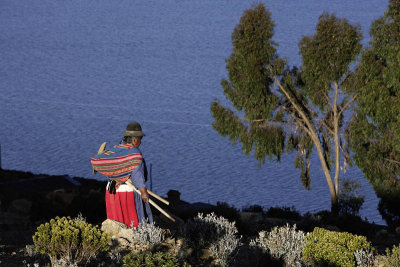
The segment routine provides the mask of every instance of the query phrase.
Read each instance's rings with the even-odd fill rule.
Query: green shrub
[[[72,219],[69,217],[55,218],[48,222],[39,226],[33,238],[35,248],[39,253],[48,255],[53,265],[61,262],[66,265],[75,265],[84,262],[86,263],[100,251],[105,251],[109,249],[109,244],[110,238],[107,233],[103,232],[96,226],[86,223],[85,221]]]
[[[400,245],[398,246],[393,246],[392,250],[391,251],[388,247],[386,250],[386,254],[387,258],[386,261],[385,266],[400,266]]]
[[[303,254],[303,260],[310,261],[318,265],[327,266],[335,266],[352,267],[356,265],[355,256],[355,252],[362,250],[369,252],[372,250],[370,242],[367,241],[366,237],[354,235],[346,232],[336,232],[316,227],[312,233],[306,237],[307,242],[302,252]]]
[[[339,214],[343,214],[358,215],[360,209],[364,202],[365,197],[359,194],[359,190],[361,186],[360,182],[356,180],[345,179],[341,179],[341,187],[339,191],[338,201],[335,208]]]
[[[166,267],[178,267],[182,266],[187,267],[191,266],[186,263],[181,264],[176,258],[169,254],[160,252],[154,253],[149,252],[144,254],[130,254],[126,255],[123,259],[123,267],[157,267],[161,266]]]
[[[241,210],[244,212],[260,212],[262,213],[264,211],[262,206],[258,205],[249,205],[251,206],[245,207]]]
[[[295,220],[299,220],[301,219],[301,215],[293,206],[291,207],[271,207],[267,210],[266,215],[268,217],[280,218],[287,219]]]

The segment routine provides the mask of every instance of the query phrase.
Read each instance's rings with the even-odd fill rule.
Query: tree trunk
[[[338,195],[336,189],[335,191],[335,186],[332,180],[331,174],[330,173],[324,156],[322,147],[319,139],[315,132],[313,132],[313,136],[310,136],[316,148],[321,164],[328,186],[330,194],[331,200],[331,207],[333,208],[337,203],[337,199]]]
[[[317,133],[312,122],[308,118],[298,104],[285,89],[282,85],[277,77],[273,76],[274,79],[281,91],[291,103],[300,116],[305,125],[305,130],[309,135],[313,142],[316,147],[317,151],[321,164],[329,189],[331,200],[332,211],[335,206],[336,206],[337,202],[337,197],[338,195],[334,185],[332,179],[327,163],[324,157],[322,145]]]
[[[334,135],[334,139],[335,159],[335,168],[334,179],[336,195],[338,196],[339,192],[339,180],[340,162],[339,141],[339,116],[337,108],[338,88],[338,83],[334,81],[334,89],[335,91],[333,108],[334,122],[333,120],[334,130],[333,128]]]

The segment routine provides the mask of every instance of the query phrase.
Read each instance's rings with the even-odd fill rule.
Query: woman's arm
[[[146,202],[149,200],[149,196],[147,190],[145,186],[144,168],[144,163],[142,162],[139,166],[139,167],[132,171],[131,176],[131,180],[134,185],[141,193],[142,200]]]

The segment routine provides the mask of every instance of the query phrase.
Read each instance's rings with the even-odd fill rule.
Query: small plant
[[[26,245],[25,249],[27,254],[28,254],[28,256],[32,258],[33,257],[37,255],[37,252],[34,245]]]
[[[359,250],[364,250],[364,253],[372,253],[372,248],[370,242],[367,241],[366,237],[354,235],[346,232],[336,232],[316,227],[312,233],[306,237],[307,242],[302,252],[304,260],[308,260],[318,265],[324,265],[322,266],[330,265],[346,267],[350,267],[356,266],[356,257],[360,256]]]
[[[144,254],[130,254],[126,255],[123,259],[123,267],[156,267],[160,266],[167,267],[191,267],[186,263],[182,264],[174,257],[172,255],[160,252],[154,253],[148,252]]]
[[[217,217],[214,213],[208,214],[204,217],[200,212],[197,217],[190,221],[186,224],[185,233],[187,240],[191,247],[198,250],[201,249],[206,248],[210,250],[221,266],[229,266],[229,262],[232,260],[233,256],[232,254],[240,244],[240,238],[236,236],[238,233],[234,222],[230,222],[223,217]]]
[[[120,252],[112,252],[109,256],[112,262],[113,262],[119,265],[122,263],[122,256]]]
[[[357,250],[354,254],[356,261],[356,266],[365,267],[370,267],[374,266],[374,256],[371,250],[359,249],[361,250]]]
[[[109,248],[109,244],[110,238],[107,233],[103,232],[96,226],[94,226],[83,221],[71,219],[70,217],[57,217],[48,222],[39,226],[33,238],[35,248],[39,253],[48,255],[53,266],[57,265],[61,263],[65,266],[75,266],[80,263],[88,263],[91,258],[95,257],[99,251],[107,251]]]
[[[154,222],[152,223],[148,223],[147,221],[143,221],[139,226],[140,227],[136,228],[132,227],[133,237],[138,243],[153,246],[160,244],[165,239],[165,235],[163,231],[160,227],[155,226]]]
[[[400,266],[400,245],[398,246],[393,246],[392,250],[391,251],[388,247],[386,250],[386,259],[385,266],[389,267],[390,266]]]
[[[77,213],[79,214],[74,218],[74,220],[81,221],[86,223],[87,222],[85,216],[84,218],[81,212]]]
[[[305,234],[301,231],[296,231],[296,224],[291,228],[288,224],[283,227],[277,227],[273,228],[271,232],[267,233],[268,232],[263,231],[259,233],[259,237],[254,240],[250,240],[250,246],[256,247],[260,247],[264,251],[268,252],[272,257],[279,260],[281,259],[289,266],[303,266],[302,255],[302,250],[306,243]]]

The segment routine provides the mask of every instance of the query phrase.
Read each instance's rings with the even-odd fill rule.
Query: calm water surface
[[[160,1],[60,1],[56,0],[28,1],[1,0],[0,5],[0,140],[2,147],[2,168],[53,174],[66,174],[102,180],[102,176],[92,176],[89,160],[102,142],[117,143],[127,123],[133,120],[139,121],[147,135],[142,144],[142,150],[148,162],[153,164],[153,191],[164,196],[169,189],[181,190],[183,199],[193,202],[199,201],[213,203],[225,201],[239,208],[257,203],[267,208],[271,206],[294,206],[301,212],[329,209],[330,201],[328,189],[316,156],[312,160],[311,190],[307,191],[301,185],[298,170],[294,168],[294,156],[284,156],[281,162],[269,161],[259,169],[255,160],[242,154],[239,145],[235,147],[212,129],[209,107],[215,96],[224,102],[220,80],[227,75],[224,62],[231,52],[231,34],[244,10],[251,7],[252,1],[211,0],[193,1],[164,0]],[[309,1],[264,1],[276,23],[274,40],[279,43],[278,54],[287,58],[291,65],[299,65],[298,43],[302,36],[313,34],[319,16],[324,11],[333,12],[338,16],[361,24],[364,34],[364,45],[369,41],[368,32],[371,22],[383,14],[389,2],[380,0],[328,1]],[[360,215],[378,223],[383,223],[377,208],[378,201],[371,187],[356,167],[341,176],[359,180],[363,186],[361,193],[367,197]]]

